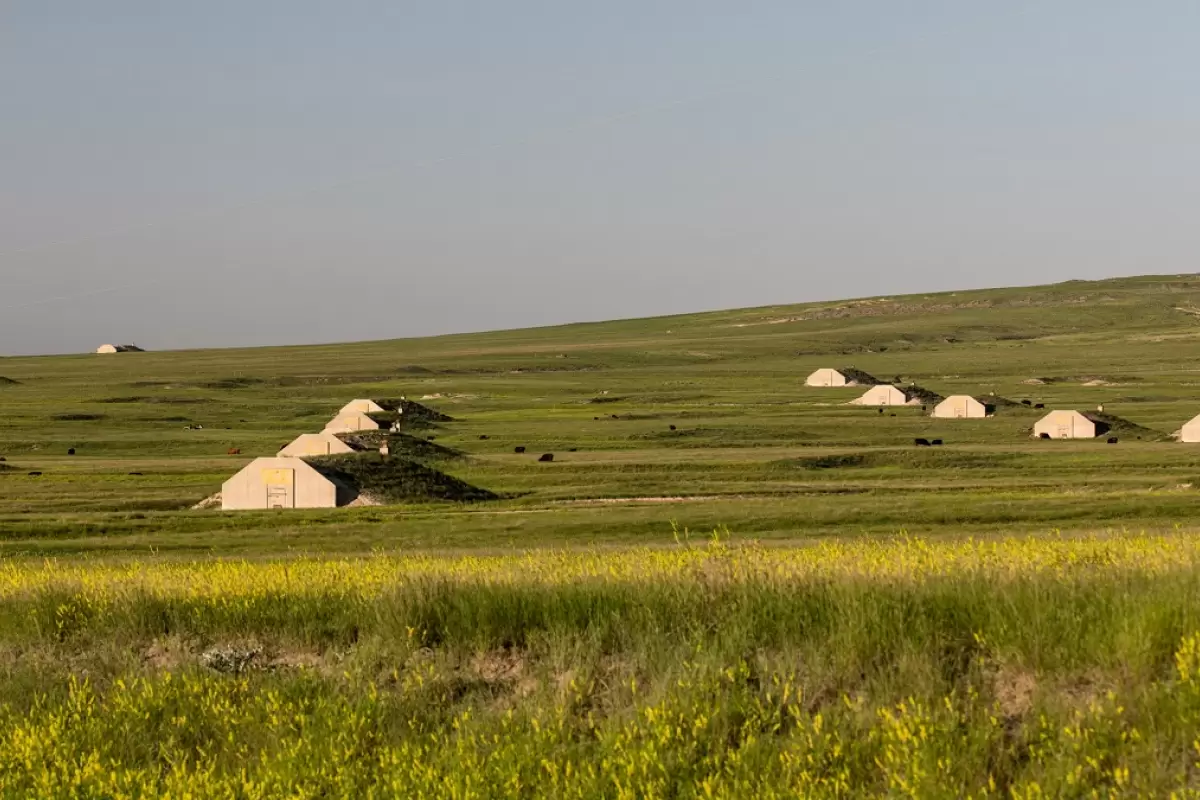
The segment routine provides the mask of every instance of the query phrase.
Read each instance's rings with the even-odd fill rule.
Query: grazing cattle
[[[551,453],[545,453],[538,458],[539,462],[552,462],[554,459],[554,455]]]
[[[891,413],[890,415],[891,417],[895,417],[898,415],[895,413]]]
[[[480,435],[479,438],[481,440],[488,440],[490,436],[486,435]]]
[[[1118,437],[1110,437],[1106,440],[1108,444],[1117,444],[1119,440],[1118,441]]]
[[[141,472],[130,472],[129,475],[132,476],[141,476],[144,474]]]
[[[1025,400],[1021,400],[1021,404],[1025,406],[1031,406],[1032,404],[1030,400],[1024,399]]]
[[[615,414],[611,415],[610,415],[612,419],[619,419],[619,416]]]
[[[929,443],[933,446],[942,446],[943,444],[943,440],[941,439],[934,439]]]
[[[884,410],[885,409],[879,408],[878,411],[879,414],[882,415],[885,413]]]
[[[914,438],[914,446],[930,446],[930,442],[924,438]]]
[[[76,454],[76,449],[74,448],[69,448],[67,452],[67,454],[72,456]]]
[[[1051,437],[1049,433],[1044,432],[1039,434],[1039,438],[1049,440]]]
[[[526,446],[518,446],[514,448],[514,453],[518,454],[522,454],[526,452]]]
[[[4,457],[0,456],[0,462],[4,462],[7,460],[6,457]]]
[[[1045,407],[1043,403],[1038,403],[1033,406],[1036,409],[1044,409]]]
[[[231,448],[227,450],[227,455],[240,455],[241,453],[240,448]]]
[[[594,421],[598,421],[600,418],[597,416],[596,416],[592,418]]]
[[[29,476],[40,476],[43,474],[39,471],[33,471],[28,473]]]
[[[677,430],[677,426],[672,424],[673,425],[669,425],[669,430],[671,431],[675,431]]]
[[[578,448],[569,448],[569,452],[577,452],[578,450]]]

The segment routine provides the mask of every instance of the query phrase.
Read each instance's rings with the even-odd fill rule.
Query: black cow
[[[554,455],[551,453],[545,453],[538,458],[539,462],[552,462],[554,459]]]
[[[673,425],[669,425],[669,430],[671,431],[675,431],[677,430],[677,426],[672,424]]]
[[[914,446],[923,446],[927,447],[930,446],[930,442],[924,438],[914,438]]]
[[[941,439],[934,439],[929,443],[933,446],[942,446],[943,444],[943,440]]]
[[[1051,437],[1050,434],[1046,433],[1042,432],[1044,433],[1039,434],[1039,438],[1048,440],[1052,438]]]
[[[1036,409],[1044,409],[1045,405],[1042,403],[1038,403],[1034,405],[1035,410]]]
[[[74,448],[69,448],[67,452],[67,454],[72,456],[76,454],[76,449]]]
[[[39,471],[34,471],[27,474],[30,476],[40,476],[43,474]]]
[[[490,436],[486,435],[480,435],[479,438],[481,440],[488,440]]]
[[[141,472],[130,472],[129,475],[132,476],[141,476],[144,474]]]
[[[569,452],[577,452],[578,450],[578,448],[569,448]]]
[[[878,412],[881,416],[882,415],[885,413],[884,409],[880,408],[879,407]]]
[[[1021,400],[1021,404],[1025,406],[1031,406],[1032,404],[1030,400],[1024,399],[1025,400]]]
[[[526,452],[526,446],[518,446],[514,448],[514,453],[518,454],[522,454]]]
[[[1108,444],[1117,444],[1119,440],[1118,441],[1118,437],[1110,437],[1106,440]]]

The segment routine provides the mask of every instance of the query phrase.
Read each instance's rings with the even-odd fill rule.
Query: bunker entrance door
[[[269,486],[267,490],[267,507],[271,509],[277,509],[292,508],[293,506],[290,489],[284,486]]]
[[[266,469],[263,476],[266,487],[266,508],[271,509],[287,509],[294,508],[294,471],[290,469]]]

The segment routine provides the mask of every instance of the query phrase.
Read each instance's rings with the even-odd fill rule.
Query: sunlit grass
[[[692,542],[682,535],[674,548],[452,556],[388,554],[356,559],[7,563],[0,570],[0,641],[10,654],[0,719],[0,787],[14,796],[97,796],[580,797],[833,797],[879,795],[924,797],[1161,796],[1191,787],[1200,753],[1200,539],[1184,535],[835,541],[797,548],[772,548],[715,537]],[[246,667],[224,675],[202,665],[212,647],[243,649]]]

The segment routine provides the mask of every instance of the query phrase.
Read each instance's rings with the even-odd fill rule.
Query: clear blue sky
[[[182,3],[9,0],[0,17],[0,354],[83,351],[110,340],[156,349],[353,340],[525,326],[855,296],[1197,270],[1200,194],[1200,4],[1192,2],[747,2],[314,2],[310,0]]]

